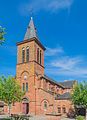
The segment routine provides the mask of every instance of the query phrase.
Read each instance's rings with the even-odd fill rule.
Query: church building
[[[20,84],[22,91],[25,91],[26,93],[23,98],[21,103],[14,103],[14,105],[12,105],[11,112],[13,114],[28,114],[33,116],[34,115],[58,115],[58,114],[62,115],[66,115],[67,112],[68,114],[69,109],[72,108],[72,103],[70,99],[70,94],[76,81],[69,81],[59,82],[50,78],[46,75],[45,76],[44,57],[44,53],[46,49],[43,45],[38,38],[36,29],[34,25],[33,18],[31,17],[24,39],[22,42],[18,42],[17,45],[17,56],[16,75],[16,79]],[[6,112],[6,107],[5,110]]]

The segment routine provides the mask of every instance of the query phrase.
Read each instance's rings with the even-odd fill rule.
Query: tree
[[[77,84],[74,88],[71,96],[72,100],[73,103],[75,107],[84,107],[86,110],[87,111],[87,82],[84,81],[84,82]],[[86,112],[86,115],[87,116],[87,114]],[[87,118],[86,117],[86,120]]]
[[[5,40],[4,36],[5,34],[5,28],[2,28],[0,25],[0,46]]]
[[[0,100],[4,101],[8,106],[9,111],[9,115],[10,117],[10,113],[11,105],[16,102],[20,102],[21,101],[23,96],[24,96],[24,92],[22,92],[20,86],[14,78],[12,77],[4,78],[6,77],[1,77],[0,80]]]

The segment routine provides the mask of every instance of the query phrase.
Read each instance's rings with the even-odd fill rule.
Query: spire
[[[37,38],[37,36],[36,29],[34,25],[33,18],[31,16],[30,22],[27,29],[24,39],[25,40],[35,37]]]

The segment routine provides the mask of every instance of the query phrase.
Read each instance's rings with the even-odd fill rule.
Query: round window
[[[24,76],[24,80],[27,80],[27,76]]]

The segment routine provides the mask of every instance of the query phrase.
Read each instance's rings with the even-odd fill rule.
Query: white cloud
[[[32,11],[34,12],[32,13],[40,12],[38,11],[43,11],[56,12],[63,9],[69,9],[73,3],[74,0],[32,0],[30,1],[29,1],[20,5],[20,10],[22,14],[28,14]]]
[[[51,62],[51,64],[53,67],[57,67],[61,69],[67,70],[72,69],[82,62],[82,58],[78,57],[74,57],[70,58],[69,56],[63,56],[65,57],[60,57],[60,58]]]
[[[71,77],[76,79],[79,78],[84,78],[82,79],[86,78],[87,80],[87,68],[83,69],[85,68],[79,68],[79,66],[76,70],[76,68],[68,70],[55,68],[47,68],[46,70],[47,72],[46,73],[50,74],[48,75],[53,75],[58,77],[59,76],[68,77],[72,78]]]
[[[55,48],[51,48],[47,47],[46,48],[45,56],[52,56],[57,55],[64,52],[62,47]]]
[[[73,57],[65,55],[65,52],[64,52],[63,48],[59,50],[61,51],[59,53],[58,50],[60,48],[56,48],[56,50],[52,48],[51,48],[49,49],[48,50],[48,54],[47,58],[48,58],[46,62],[46,73],[52,76],[53,74],[53,76],[57,76],[57,77],[59,76],[71,78],[71,77],[73,78],[77,78],[75,79],[80,78],[87,78],[87,64],[86,60],[87,61],[85,57],[79,56],[73,56]],[[49,53],[52,53],[50,54],[52,58],[53,59],[49,59]],[[63,52],[64,54],[62,54]]]

